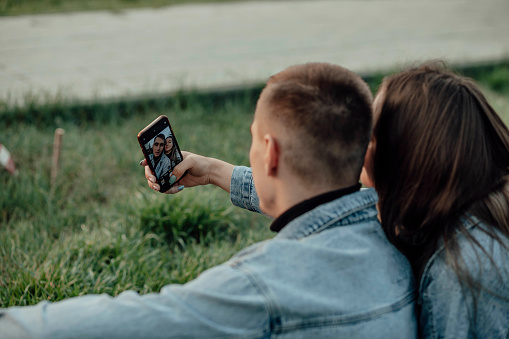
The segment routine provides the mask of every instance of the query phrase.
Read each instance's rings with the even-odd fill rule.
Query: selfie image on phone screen
[[[169,127],[167,127],[158,134],[151,140],[143,145],[149,155],[149,159],[155,172],[155,176],[160,182],[164,186],[168,183],[170,174],[175,166],[182,160],[178,151],[173,135],[172,135]]]
[[[171,177],[172,170],[181,162],[183,158],[176,138],[167,116],[161,115],[151,123],[138,133],[138,141],[150,168],[154,174],[160,186],[160,192],[165,192],[173,185],[177,179]]]

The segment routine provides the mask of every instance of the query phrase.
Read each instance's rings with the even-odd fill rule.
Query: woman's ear
[[[264,158],[266,175],[269,176],[273,176],[277,175],[278,168],[279,164],[280,149],[276,139],[270,134],[266,134],[264,137],[265,147],[265,154]]]
[[[367,187],[373,187],[375,186],[373,178],[373,159],[375,147],[375,142],[374,144],[373,140],[369,142],[367,150],[365,156],[364,165],[363,165],[361,174],[360,179],[363,185]]]

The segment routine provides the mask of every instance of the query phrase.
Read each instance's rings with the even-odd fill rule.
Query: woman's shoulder
[[[467,216],[461,219],[461,221],[465,227],[465,232],[459,232],[457,238],[459,253],[464,259],[466,263],[480,269],[484,267],[488,268],[494,265],[500,268],[504,267],[509,269],[509,261],[506,259],[509,254],[509,238],[499,230],[486,224],[473,216]]]
[[[422,275],[419,287],[419,293],[422,302],[425,298],[442,298],[446,301],[449,297],[450,293],[461,292],[474,286],[482,291],[489,291],[494,295],[501,297],[509,303],[509,238],[500,231],[489,226],[473,216],[466,216],[461,218],[464,228],[456,234],[456,247],[444,246],[443,242],[427,263]]]
[[[473,333],[480,337],[505,338],[508,334],[507,324],[509,320],[509,267],[509,238],[499,231],[492,229],[475,218],[465,218],[461,221],[465,228],[456,235],[457,245],[455,249],[441,245],[428,262],[421,278],[419,289],[419,302],[421,306],[421,314],[420,318],[422,337],[426,338],[439,336],[466,337]],[[472,320],[472,310],[475,315]]]
[[[488,288],[497,290],[504,289],[501,294],[509,296],[509,291],[507,287],[509,283],[509,238],[500,231],[487,225],[474,216],[469,215],[461,218],[461,222],[464,228],[456,234],[456,246],[446,248],[442,242],[428,262],[423,272],[420,287],[421,293],[433,282],[444,286],[452,283],[459,284],[458,270]]]

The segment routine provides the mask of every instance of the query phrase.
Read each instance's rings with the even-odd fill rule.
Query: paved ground
[[[0,100],[23,103],[28,93],[44,97],[76,98],[81,100],[122,98],[128,96],[168,93],[180,89],[196,88],[201,89],[239,86],[262,82],[270,75],[292,64],[313,61],[326,61],[340,64],[361,73],[384,70],[427,58],[444,58],[453,63],[472,63],[509,58],[509,0],[457,0],[439,1],[407,0],[357,1],[273,1],[174,6],[155,9],[128,10],[118,13],[104,11],[66,14],[8,17],[0,17]]]

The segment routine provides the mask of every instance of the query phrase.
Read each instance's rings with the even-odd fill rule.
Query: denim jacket
[[[34,306],[9,308],[0,312],[0,335],[23,334],[27,337],[52,338],[324,338],[415,338],[417,334],[413,275],[408,262],[388,241],[378,222],[376,208],[377,196],[373,190],[366,190],[348,195],[319,206],[289,222],[274,238],[247,247],[225,263],[203,272],[198,278],[184,285],[171,284],[162,288],[160,292],[142,295],[129,291],[114,297],[107,295],[87,295],[53,303],[42,302]],[[231,181],[231,198],[233,204],[254,210],[258,210],[250,169],[236,166]]]
[[[457,275],[447,260],[443,244],[439,248],[427,263],[420,284],[420,295],[419,302],[421,306],[420,325],[421,337],[429,338],[509,338],[509,250],[509,239],[501,234],[498,234],[507,248],[484,232],[479,226],[484,226],[475,216],[465,216],[461,221],[472,237],[481,245],[482,249],[468,240],[464,234],[457,234],[459,254],[457,257],[473,278],[481,284],[482,288],[474,294],[465,284],[460,283]]]

